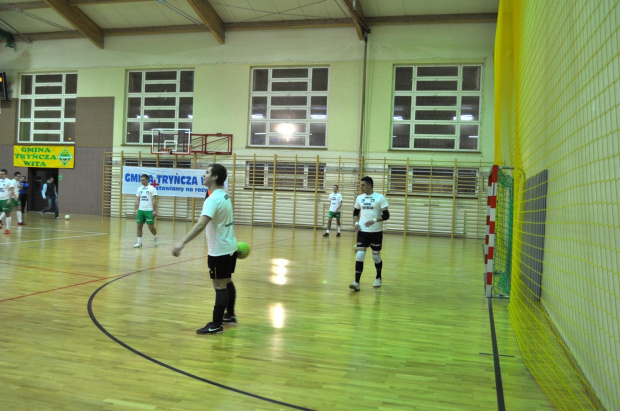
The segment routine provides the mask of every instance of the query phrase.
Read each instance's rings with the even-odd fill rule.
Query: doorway
[[[44,185],[49,177],[54,177],[54,182],[56,185],[58,193],[60,190],[58,176],[58,169],[46,168],[28,168],[28,181],[30,185],[28,196],[28,205],[27,207],[28,211],[41,211],[46,206],[47,202],[42,197],[41,193]]]

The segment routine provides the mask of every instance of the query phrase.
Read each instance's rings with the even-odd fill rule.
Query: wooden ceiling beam
[[[466,23],[497,22],[498,13],[478,13],[476,14],[455,14],[433,15],[421,15],[399,16],[377,17],[369,17],[365,20],[371,25],[381,25],[404,24],[425,24]]]
[[[104,40],[101,28],[80,9],[76,7],[68,5],[64,0],[44,0],[48,5],[64,18],[76,29],[85,36],[100,49],[104,49]]]
[[[364,19],[360,1],[350,0],[341,0],[349,12],[351,20],[360,40],[364,40],[367,34],[370,33],[370,29]]]
[[[215,37],[220,44],[224,44],[225,36],[224,23],[218,14],[208,0],[187,0],[190,5],[194,10],[201,20],[207,27]]]

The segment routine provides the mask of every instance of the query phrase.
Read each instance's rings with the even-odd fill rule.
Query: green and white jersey
[[[148,186],[141,185],[137,191],[137,197],[139,197],[139,205],[138,210],[147,211],[153,211],[153,197],[157,195],[156,189],[149,184]]]
[[[338,211],[342,202],[342,195],[339,193],[333,193],[333,192],[329,194],[330,206],[330,207],[329,211],[334,212]]]
[[[10,189],[13,188],[13,184],[12,180],[6,179],[0,179],[0,200],[9,200],[11,197]]]
[[[206,234],[208,249],[208,255],[215,256],[229,255],[233,253],[237,250],[237,240],[234,231],[234,221],[232,204],[230,198],[224,189],[217,189],[205,200],[201,214],[211,218],[211,220],[206,228]]]
[[[14,190],[13,193],[13,198],[17,199],[18,201],[19,197],[19,191],[21,188],[21,181],[16,180],[18,179],[14,179],[10,181],[12,181]]]

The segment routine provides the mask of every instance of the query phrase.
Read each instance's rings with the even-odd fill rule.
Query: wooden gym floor
[[[187,245],[179,259],[171,256],[171,247],[192,227],[190,222],[158,221],[160,244],[156,249],[145,226],[143,249],[134,249],[136,221],[76,215],[69,222],[33,213],[26,215],[27,226],[13,225],[10,235],[0,236],[0,409],[130,409],[218,410],[337,409],[477,410],[499,409],[488,305],[482,291],[482,241],[391,234],[384,237],[383,287],[373,290],[375,269],[369,254],[366,258],[360,293],[348,289],[354,270],[354,234],[348,230],[340,237],[322,238],[323,230],[236,226],[237,238],[252,245],[250,258],[238,262],[235,278],[239,325],[226,327],[223,335],[197,335],[194,331],[209,322],[215,295],[206,271],[204,234]],[[508,319],[507,300],[492,299],[506,410],[545,410],[553,408],[522,363]]]

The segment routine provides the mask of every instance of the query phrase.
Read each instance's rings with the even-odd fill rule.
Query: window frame
[[[75,127],[76,122],[78,73],[74,72],[53,72],[51,73],[43,73],[21,74],[20,79],[20,94],[18,112],[18,123],[16,140],[17,144],[75,145],[76,135]],[[56,88],[60,88],[59,92],[37,93],[38,88],[51,90]],[[57,141],[51,141],[42,136],[58,136]],[[61,76],[60,82],[52,79],[57,76]],[[49,114],[54,115],[57,111],[58,117],[50,117]],[[28,116],[24,116],[26,110],[28,110]],[[58,104],[51,104],[58,99]],[[37,140],[37,136],[43,137]]]
[[[399,151],[436,151],[459,152],[480,152],[480,139],[483,111],[484,63],[459,63],[457,64],[396,64],[393,68],[390,132],[390,150]],[[421,69],[436,69],[447,72],[449,68],[457,69],[457,74],[419,75]],[[456,83],[456,90],[441,89],[440,85],[434,89],[418,90],[433,84],[439,85],[445,83]],[[472,78],[465,68],[473,68],[478,70],[473,77],[477,90],[464,89]],[[403,77],[397,74],[402,69],[406,76],[406,69],[411,69],[411,83],[402,82]],[[430,117],[434,115],[439,118],[420,119],[417,115],[423,113]],[[477,120],[475,111],[464,107],[476,107],[475,99],[477,99]],[[454,105],[450,105],[446,100],[455,99]],[[426,104],[419,103],[426,98]],[[431,104],[434,98],[437,104]],[[475,147],[468,147],[475,142]],[[398,112],[405,116],[397,116]]]
[[[293,191],[291,190],[312,192],[325,190],[325,183],[326,163],[319,163],[317,171],[317,164],[313,163],[260,161],[247,161],[245,167],[245,189],[274,190],[273,182],[275,178],[276,185],[275,189],[281,191]],[[293,170],[291,173],[286,170]]]
[[[400,195],[430,197],[453,197],[477,199],[481,195],[479,182],[482,171],[477,167],[464,167],[424,166],[388,165],[388,186],[387,195]]]
[[[125,119],[123,145],[146,146],[152,145],[152,129],[192,129],[193,123],[195,70],[187,68],[159,70],[126,70]],[[166,100],[168,98],[174,98],[174,104],[167,105],[147,104],[149,99],[153,100],[160,99]],[[181,91],[184,86],[184,73],[190,73],[191,91]],[[163,88],[167,85],[174,85],[174,91],[169,92],[164,90],[147,91],[148,86]],[[160,78],[148,79],[149,74],[155,76],[159,73],[163,77],[168,73],[176,73],[175,79]],[[140,91],[131,91],[135,88],[132,82],[136,80],[131,76],[140,73]],[[138,109],[139,113],[136,113],[134,99],[140,99]],[[190,107],[184,107],[183,104],[187,104],[187,100],[182,103],[182,99],[191,99]],[[160,116],[151,118],[145,112],[161,114]],[[167,117],[162,117],[173,110],[175,115]],[[145,129],[149,124],[153,125],[149,129]],[[187,117],[180,117],[187,112]]]
[[[251,71],[247,146],[255,148],[271,148],[322,149],[327,148],[328,142],[327,124],[329,113],[329,94],[330,70],[328,66],[284,66],[280,67],[253,67]],[[286,83],[293,85],[306,84],[306,90],[274,90],[274,85],[282,85]],[[278,104],[273,100],[297,99],[305,99],[305,103],[299,104]],[[305,76],[294,76],[304,70],[308,71]],[[281,76],[286,71],[290,71],[291,76]],[[286,118],[285,112],[290,113],[290,117]],[[313,114],[313,107],[318,112]],[[318,79],[325,80],[320,84]],[[324,79],[319,75],[324,73]],[[317,80],[316,87],[313,80]],[[276,118],[279,113],[281,118]]]

